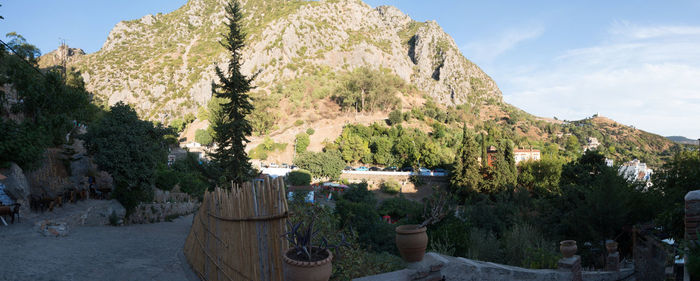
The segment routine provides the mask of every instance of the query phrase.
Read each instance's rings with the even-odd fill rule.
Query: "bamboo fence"
[[[193,221],[193,224],[184,246],[184,253],[189,263],[202,280],[283,280],[282,256],[287,248],[287,242],[281,237],[285,231],[288,212],[284,182],[281,177],[274,179],[267,177],[262,180],[256,180],[245,183],[241,186],[235,185],[229,190],[218,188],[211,192],[206,192],[201,206]]]

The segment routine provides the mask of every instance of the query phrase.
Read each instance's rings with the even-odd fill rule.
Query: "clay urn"
[[[618,251],[618,242],[617,242],[613,240],[606,240],[606,244],[605,245],[607,250],[609,254],[612,254]]]
[[[402,225],[397,227],[396,228],[396,245],[404,261],[409,262],[417,262],[423,259],[428,243],[428,238],[426,232],[426,227],[418,228],[418,225]]]
[[[333,255],[329,250],[325,249],[326,258],[316,261],[301,261],[291,258],[295,256],[294,249],[290,249],[285,254],[283,258],[284,263],[283,265],[285,280],[288,281],[328,281],[332,273],[332,262]]]
[[[577,245],[575,240],[565,240],[560,242],[560,250],[564,258],[569,258],[573,257],[577,250]]]

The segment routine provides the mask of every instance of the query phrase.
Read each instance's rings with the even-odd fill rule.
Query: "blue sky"
[[[700,1],[540,1],[366,0],[371,6],[394,5],[418,21],[435,20],[453,37],[465,56],[483,68],[499,85],[506,101],[535,115],[570,120],[580,119],[597,113],[622,123],[662,135],[681,135],[692,138],[700,138],[700,16]],[[0,34],[16,30],[45,53],[55,48],[62,37],[69,45],[93,52],[100,48],[111,28],[120,20],[139,18],[146,14],[167,13],[184,4],[186,0],[110,1],[89,0],[57,1],[10,0],[1,2],[0,13],[6,19],[0,22]]]

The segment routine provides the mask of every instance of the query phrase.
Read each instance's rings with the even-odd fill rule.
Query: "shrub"
[[[423,205],[421,203],[410,200],[402,196],[392,198],[382,201],[378,209],[379,215],[388,215],[392,217],[392,219],[398,220],[402,223],[411,224],[419,224],[422,220]]]
[[[300,169],[290,172],[287,177],[287,178],[290,184],[294,186],[305,186],[310,184],[312,179],[312,177],[311,173],[307,170]]]
[[[308,134],[302,132],[296,135],[296,140],[295,145],[296,153],[301,153],[305,152],[310,143],[310,139]]]
[[[195,141],[203,145],[207,146],[211,144],[213,140],[212,136],[211,136],[207,130],[201,129],[197,129],[195,133]]]
[[[389,123],[389,125],[396,125],[400,124],[403,120],[402,119],[402,112],[398,109],[396,109],[389,114],[389,119],[388,117]]]
[[[316,131],[312,128],[308,128],[306,131],[306,134],[309,135],[309,136],[314,134],[315,132]]]
[[[300,119],[299,119],[294,122],[294,126],[300,126],[304,124],[304,121]]]
[[[172,190],[173,188],[179,181],[177,172],[165,166],[160,166],[156,171],[156,181],[155,183],[157,188],[168,191]]]
[[[388,194],[396,194],[400,192],[401,188],[401,186],[397,181],[393,180],[389,180],[389,181],[382,182],[380,186],[381,191]]]

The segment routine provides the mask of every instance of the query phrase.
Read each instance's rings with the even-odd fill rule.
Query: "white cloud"
[[[549,63],[529,72],[514,73],[505,83],[508,89],[504,89],[506,101],[534,114],[544,116],[555,116],[566,119],[577,119],[597,113],[611,118],[619,122],[662,135],[683,135],[693,138],[700,137],[700,26],[639,26],[615,23],[609,31],[610,39],[593,47],[570,50],[555,58]]]
[[[513,48],[521,42],[539,37],[543,34],[545,28],[541,25],[530,25],[532,26],[511,29],[507,30],[496,36],[482,41],[471,42],[462,47],[464,54],[474,60],[480,62],[489,62],[504,53]]]

